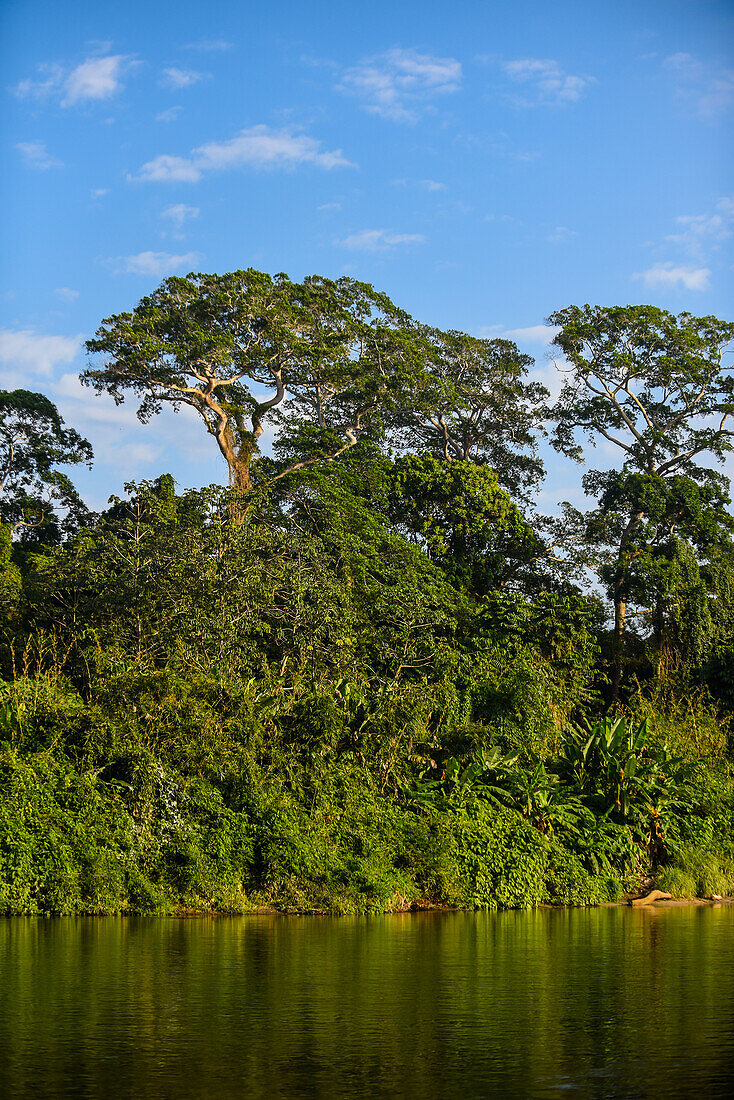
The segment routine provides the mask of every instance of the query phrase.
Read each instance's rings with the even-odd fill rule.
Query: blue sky
[[[168,274],[254,267],[293,276],[353,274],[374,284],[423,321],[485,335],[510,333],[537,361],[537,374],[556,389],[556,372],[546,359],[544,317],[566,304],[643,302],[731,319],[734,210],[731,127],[734,110],[734,7],[725,0],[672,0],[536,3],[457,2],[219,3],[5,0],[2,10],[3,230],[0,299],[0,368],[4,389],[22,385],[48,393],[96,449],[95,469],[75,477],[91,505],[99,506],[127,480],[170,470],[183,486],[224,480],[224,465],[196,422],[169,415],[147,428],[136,423],[134,403],[117,406],[79,387],[76,373],[86,365],[82,345],[104,316],[130,308]],[[578,473],[552,455],[542,505],[578,495]]]

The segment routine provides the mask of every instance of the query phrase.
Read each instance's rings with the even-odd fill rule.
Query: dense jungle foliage
[[[242,273],[168,280],[132,312],[106,319],[88,347],[98,358],[83,379],[119,399],[137,393],[144,423],[166,402],[194,408],[228,464],[230,485],[180,491],[170,475],[127,485],[100,515],[88,511],[60,466],[92,460],[89,443],[64,425],[49,397],[20,390],[0,394],[0,793],[0,912],[19,913],[280,909],[372,912],[419,905],[510,907],[615,900],[652,882],[678,896],[734,893],[734,782],[731,723],[734,706],[734,542],[727,478],[702,464],[732,450],[733,382],[722,358],[734,325],[646,307],[567,309],[551,318],[572,374],[555,406],[527,373],[533,362],[506,339],[481,340],[420,325],[364,283]],[[531,505],[544,471],[536,443],[548,425],[557,450],[580,458],[579,433],[602,435],[620,450],[620,468],[585,475],[595,506],[542,518]],[[259,453],[258,440],[269,423],[277,434],[272,456]]]

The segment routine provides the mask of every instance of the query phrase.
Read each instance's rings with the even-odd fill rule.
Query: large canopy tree
[[[537,484],[543,473],[543,465],[537,454],[536,436],[542,429],[549,393],[539,382],[527,382],[527,374],[534,361],[508,339],[479,339],[458,331],[444,332],[424,326],[422,334],[427,346],[427,369],[415,375],[415,384],[394,419],[394,441],[406,449],[424,451],[445,461],[455,459],[490,465],[495,472],[500,485],[515,496],[523,496]]]
[[[251,462],[267,423],[276,422],[288,402],[289,417],[280,416],[281,429],[288,430],[296,423],[322,433],[325,446],[286,467],[277,477],[299,466],[334,458],[356,443],[370,417],[393,400],[418,352],[411,320],[386,297],[368,285],[345,277],[334,281],[314,276],[296,284],[283,274],[272,276],[251,269],[223,275],[195,274],[167,279],[131,311],[106,318],[86,348],[104,357],[102,367],[85,370],[81,380],[121,402],[129,391],[139,398],[138,418],[147,423],[166,403],[176,409],[186,405],[196,410],[227,463],[231,485],[246,491],[252,487]]]
[[[721,462],[734,447],[734,373],[724,357],[734,336],[734,324],[711,317],[697,318],[686,312],[676,316],[652,306],[602,307],[568,307],[551,315],[548,321],[560,328],[553,341],[569,363],[569,376],[553,411],[556,423],[551,443],[558,450],[580,461],[583,456],[579,433],[595,445],[600,436],[620,452],[623,477],[596,476],[604,510],[609,517],[617,549],[609,583],[615,611],[615,645],[613,697],[618,698],[624,649],[627,601],[633,564],[646,552],[650,541],[642,529],[651,525],[655,530],[681,511],[675,503],[680,494],[671,489],[688,481],[711,495],[725,486],[723,475],[701,464],[705,455]],[[629,479],[630,474],[644,475],[642,481]],[[601,517],[597,511],[592,520],[598,525]]]

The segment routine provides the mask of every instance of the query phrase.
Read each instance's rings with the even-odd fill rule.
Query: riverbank
[[[594,903],[590,908],[614,908],[629,907],[649,909],[674,909],[691,907],[724,906],[734,906],[734,896],[702,898],[660,898],[649,901],[637,906],[632,905],[635,895],[620,900]],[[267,906],[255,906],[250,910],[236,914],[215,910],[178,909],[166,915],[176,918],[188,918],[195,919],[203,917],[220,918],[224,919],[233,916],[277,916],[281,917],[296,916],[335,916],[329,910],[308,910],[287,912]],[[407,913],[468,913],[476,910],[427,902],[418,902],[408,905],[400,905],[385,911],[384,915]],[[583,907],[576,905],[551,905],[547,903],[540,903],[533,909],[542,910],[575,909]]]
[[[538,906],[588,906],[620,901],[650,885],[677,898],[734,894],[734,785],[725,725],[710,702],[653,702],[642,697],[624,714],[592,723],[539,726],[540,704],[516,717],[461,725],[444,717],[457,687],[447,680],[439,690],[404,684],[370,695],[365,684],[302,681],[288,687],[210,673],[185,679],[183,670],[125,667],[114,675],[105,665],[83,693],[58,672],[24,676],[0,686],[0,914],[162,913],[179,911],[245,913],[264,908],[286,913],[374,914],[428,906],[458,909],[531,909]],[[484,695],[509,707],[498,683]]]
[[[597,819],[590,817],[586,829],[541,828],[519,809],[471,790],[419,802],[403,794],[381,795],[363,769],[323,774],[318,788],[306,772],[291,791],[273,778],[228,789],[174,771],[159,760],[129,764],[126,780],[108,766],[82,772],[57,752],[22,754],[5,749],[0,754],[4,798],[0,804],[0,910],[6,914],[213,913],[373,914],[417,910],[521,909],[623,903],[648,889],[651,878],[647,852],[624,826],[611,826],[599,837]],[[721,775],[714,784],[710,771],[700,777],[694,813],[669,819],[666,840],[669,850],[653,877],[654,886],[666,893],[690,898],[694,892],[676,888],[676,883],[694,882],[701,897],[732,893],[730,865],[732,794]],[[616,856],[608,854],[609,837],[630,839]]]

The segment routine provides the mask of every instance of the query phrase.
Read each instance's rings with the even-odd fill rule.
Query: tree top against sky
[[[443,330],[514,341],[539,364],[529,379],[557,389],[553,370],[542,365],[548,333],[541,320],[568,302],[648,302],[677,314],[729,316],[734,216],[729,131],[734,103],[731,5],[673,0],[595,5],[569,0],[544,8],[524,0],[510,8],[473,0],[461,5],[375,2],[368,10],[322,1],[304,8],[276,0],[267,7],[228,0],[210,9],[164,4],[29,0],[2,10],[6,171],[2,183],[5,270],[0,291],[0,367],[5,388],[46,389],[65,417],[94,443],[99,462],[87,483],[101,505],[104,482],[175,469],[182,483],[216,480],[217,459],[181,450],[179,424],[165,416],[157,443],[143,434],[130,408],[91,400],[74,378],[84,366],[83,345],[104,317],[128,310],[166,278],[191,271],[285,270],[294,281],[317,269],[333,280],[345,275],[381,288],[420,321]]]
[[[595,307],[569,307],[552,314],[548,321],[560,328],[553,341],[569,362],[564,385],[553,412],[556,422],[552,443],[557,450],[577,459],[582,457],[579,432],[594,444],[599,434],[621,452],[620,458],[628,468],[663,477],[693,473],[704,456],[721,461],[734,447],[734,323],[682,312],[678,317],[652,306]]]

